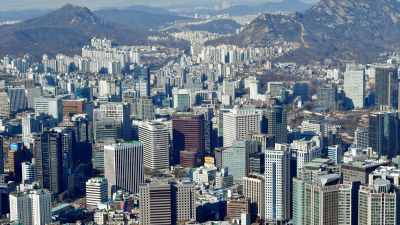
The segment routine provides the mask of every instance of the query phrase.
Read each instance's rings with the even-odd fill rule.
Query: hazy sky
[[[157,4],[161,3],[184,2],[185,4],[173,4],[177,8],[184,8],[186,4],[200,3],[207,5],[220,5],[225,0],[204,0],[200,1],[196,0],[176,0],[172,1],[166,0],[152,0],[148,1],[142,0],[16,0],[12,1],[6,0],[0,0],[0,10],[20,9],[39,8],[58,8],[65,4],[70,3],[76,5],[85,6],[90,8],[107,7],[123,7],[136,4],[145,4],[147,5],[151,3]],[[281,0],[231,0],[230,3],[233,4],[242,4],[253,5],[262,3],[270,1],[274,2],[278,2]],[[299,0],[305,2],[314,3],[319,0]]]

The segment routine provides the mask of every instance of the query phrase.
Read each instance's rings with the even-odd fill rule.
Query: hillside
[[[166,27],[168,23],[172,23],[179,20],[193,19],[191,18],[178,16],[174,15],[166,14],[158,14],[148,13],[143,11],[133,10],[127,10],[110,9],[106,10],[99,10],[94,12],[98,17],[106,21],[111,22],[119,23],[133,27],[138,28],[158,30],[160,25]]]
[[[150,32],[144,29],[133,28],[125,25],[107,22],[99,18],[88,9],[84,7],[74,6],[69,4],[42,16],[21,22],[17,24],[0,26],[0,57],[7,55],[12,55],[21,57],[28,52],[34,56],[34,61],[40,61],[43,54],[46,54],[53,58],[57,54],[63,54],[71,56],[81,53],[82,46],[89,45],[91,38],[95,37],[111,39],[116,45],[135,45],[152,44],[147,41],[147,37],[153,35],[163,35],[155,32]],[[165,44],[174,46],[179,45],[185,46],[185,43],[175,43],[171,42]]]
[[[279,15],[263,14],[246,27],[244,31],[238,35],[229,38],[221,39],[206,43],[215,45],[223,43],[236,44],[241,46],[250,45],[264,45],[267,43],[281,38],[286,41],[296,41],[302,43],[303,47],[277,60],[289,60],[304,63],[323,60],[325,58],[339,58],[345,60],[358,60],[361,62],[372,62],[380,52],[382,52],[389,48],[398,48],[400,43],[397,37],[400,33],[400,3],[395,0],[322,0],[313,7],[301,13],[296,12],[287,16]]]
[[[9,11],[0,11],[0,22],[11,21],[26,20],[31,19],[36,17],[41,16],[47,13],[52,10],[45,10],[35,9],[31,9],[33,10],[29,10]]]
[[[213,33],[224,34],[234,34],[236,33],[236,29],[241,27],[242,26],[235,21],[227,19],[222,19],[220,20],[214,20],[207,23],[196,25],[189,25],[182,28],[182,30],[201,31],[205,31]]]

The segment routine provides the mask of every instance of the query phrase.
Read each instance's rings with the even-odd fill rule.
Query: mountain
[[[179,15],[175,13],[170,11],[163,8],[158,7],[154,7],[143,5],[136,5],[132,6],[129,6],[124,9],[127,10],[134,10],[141,11],[154,14],[162,14]]]
[[[9,11],[0,11],[0,22],[11,21],[26,20],[31,19],[36,17],[41,16],[47,13],[52,10],[45,10],[35,9],[31,9],[33,10],[29,10]]]
[[[267,2],[256,6],[253,8],[259,12],[263,13],[266,12],[296,12],[294,11],[300,12],[304,11],[314,6],[314,4],[306,3],[304,3],[298,0],[284,0],[280,2]]]
[[[231,16],[242,16],[255,14],[259,12],[258,10],[252,7],[244,5],[236,5],[225,9],[219,10],[218,10],[208,13],[212,16],[227,14],[228,14]]]
[[[193,19],[191,18],[168,14],[154,14],[136,10],[127,10],[109,9],[107,10],[99,10],[94,12],[98,17],[106,21],[111,22],[119,23],[133,27],[138,28],[158,30],[160,26],[167,26],[168,23],[172,23],[179,20]]]
[[[238,35],[231,37],[208,42],[207,44],[219,44],[223,43],[236,44],[241,46],[256,45],[263,45],[281,39],[285,41],[296,41],[302,43],[303,47],[277,60],[290,60],[302,63],[320,61],[326,58],[337,58],[345,60],[358,60],[361,62],[371,62],[376,58],[378,54],[388,49],[398,48],[400,42],[397,37],[400,35],[400,3],[395,0],[322,0],[313,7],[303,12],[296,12],[287,16],[271,14],[266,13],[260,16],[245,28],[245,30]]]
[[[207,23],[196,25],[189,25],[182,28],[182,30],[201,31],[207,31],[212,33],[225,34],[234,34],[236,33],[236,29],[242,27],[242,26],[235,21],[228,19],[222,19],[218,20],[214,20]]]
[[[79,7],[68,4],[43,16],[21,22],[17,24],[0,26],[0,57],[7,55],[12,55],[21,57],[28,52],[33,55],[35,61],[41,60],[42,55],[46,54],[53,58],[57,54],[63,54],[71,56],[77,54],[81,55],[81,48],[86,45],[90,45],[90,40],[94,37],[111,39],[116,45],[139,45],[150,44],[146,37],[155,35],[164,36],[156,32],[149,32],[148,29],[142,29],[134,28],[124,25],[104,21],[98,17],[85,7]],[[164,44],[174,46],[182,43],[172,42]]]

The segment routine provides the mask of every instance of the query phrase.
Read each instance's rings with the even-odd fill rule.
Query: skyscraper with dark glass
[[[369,116],[369,134],[368,132],[369,147],[371,147],[373,151],[375,151],[381,156],[386,156],[390,159],[396,156],[399,152],[399,122],[398,113],[382,112],[376,113],[370,113]]]
[[[398,73],[396,68],[376,68],[375,83],[376,87],[375,92],[375,107],[380,110],[384,111],[398,108]]]
[[[92,102],[93,100],[93,88],[91,87],[84,87],[82,88],[78,88],[76,89],[76,93],[77,99],[83,99],[83,98],[87,99],[88,102]]]

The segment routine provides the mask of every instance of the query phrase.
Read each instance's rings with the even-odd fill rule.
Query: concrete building
[[[223,150],[222,153],[222,167],[228,167],[229,169],[229,174],[232,175],[234,180],[237,181],[242,181],[244,177],[248,175],[249,173],[249,159],[250,141],[246,139],[242,139],[240,138],[234,141],[233,140],[232,148]]]
[[[255,80],[250,83],[250,99],[257,99],[257,96],[260,92],[261,86],[261,82],[259,80]]]
[[[62,101],[63,109],[63,116],[68,115],[68,116],[72,116],[78,114],[84,114],[85,112],[86,99],[82,99],[80,100],[66,100]]]
[[[242,213],[250,214],[250,201],[248,198],[238,199],[228,198],[226,199],[227,205],[227,213],[226,220],[238,219],[242,219],[241,218]]]
[[[343,103],[338,97],[338,88],[334,86],[332,85],[334,84],[323,84],[319,89],[318,87],[316,92],[317,96],[317,99],[314,104],[316,108],[326,108],[334,110],[337,110]]]
[[[151,122],[146,122],[142,123],[139,127],[139,141],[143,143],[143,151],[144,163],[145,167],[152,169],[164,169],[169,168],[169,154],[168,131],[168,127],[162,123],[150,121]]]
[[[396,68],[376,68],[375,75],[375,106],[377,110],[384,111],[398,109],[398,87],[399,89],[398,80],[398,72]]]
[[[308,141],[302,140],[296,140],[290,145],[291,147],[291,163],[296,163],[296,171],[292,171],[292,176],[295,176],[297,173],[297,169],[303,168],[305,164],[311,162],[313,159],[322,157],[321,156],[321,148],[315,145],[318,145],[313,141],[312,140]],[[295,166],[293,165],[292,166],[293,169]]]
[[[108,181],[108,194],[110,198],[114,192],[121,189],[125,190],[131,193],[139,193],[139,184],[144,183],[144,175],[143,152],[143,143],[135,141],[120,143],[107,146],[104,146],[104,155],[105,173],[105,177]]]
[[[255,132],[259,133],[261,132],[260,127],[261,115],[253,109],[245,108],[238,109],[240,108],[234,108],[228,112],[223,114],[223,146],[226,147],[232,146],[234,140],[240,138],[244,138],[247,133],[251,132]]]
[[[275,144],[275,150],[267,150],[265,153],[265,217],[266,221],[282,223],[289,220],[291,211],[290,196],[290,182],[290,154],[289,145],[281,144]]]
[[[87,205],[96,207],[100,203],[107,202],[108,200],[108,181],[104,178],[91,178],[93,179],[89,179],[86,183],[86,203]]]
[[[140,184],[139,201],[141,202],[140,206],[141,218],[141,224],[148,225],[175,224],[180,221],[187,221],[196,220],[195,184],[192,182],[178,182],[180,181],[169,182],[165,179],[157,179],[149,183]]]
[[[288,94],[286,91],[286,83],[280,82],[268,82],[268,89],[267,93],[270,94],[271,98],[275,98],[283,104],[286,104],[288,100]]]
[[[154,118],[154,111],[153,100],[152,98],[147,96],[144,96],[139,99],[139,119],[143,120],[144,121],[153,120]]]
[[[51,96],[43,96],[35,99],[35,113],[46,113],[52,116],[60,123],[62,122],[63,116],[62,99],[57,97]]]
[[[336,164],[341,164],[342,160],[341,159],[341,154],[342,150],[340,145],[336,145],[332,146],[328,146],[328,155],[329,159],[334,160]]]
[[[35,181],[35,177],[34,164],[32,163],[27,162],[23,162],[22,165],[22,183],[27,184],[29,184]]]
[[[9,102],[10,112],[18,112],[25,109],[26,108],[26,104],[25,88],[10,88],[8,89],[9,97]]]
[[[94,115],[94,120],[109,119],[117,120],[122,122],[122,126],[123,132],[122,134],[124,141],[128,141],[132,140],[131,135],[131,128],[130,109],[130,105],[127,103],[105,103],[107,104],[102,104],[99,109],[95,109],[94,111],[95,117]]]
[[[263,111],[262,122],[262,132],[267,134],[274,135],[275,137],[275,142],[278,143],[287,143],[287,132],[288,134],[287,125],[287,111],[282,108],[284,107],[280,106],[273,106],[268,108],[268,109]]]
[[[51,203],[52,197],[50,192],[44,189],[38,190],[29,190],[22,192],[15,192],[10,195],[10,221],[14,222],[18,222],[26,224],[39,225],[43,225],[48,224],[52,222],[52,205]]]
[[[355,143],[357,148],[366,149],[369,147],[368,144],[368,131],[360,127],[357,127],[354,137],[355,139],[354,143]]]
[[[353,162],[350,164],[341,164],[343,182],[355,182],[359,181],[362,185],[364,184],[368,184],[369,182],[369,174],[370,174],[374,171],[381,166],[388,166],[389,162],[381,162],[378,161],[374,162]]]
[[[250,213],[253,219],[257,217],[260,217],[261,219],[265,219],[265,179],[263,175],[259,174],[251,174],[246,177],[243,178],[243,195],[250,200]]]
[[[345,72],[344,81],[345,103],[346,108],[349,109],[361,109],[364,107],[365,99],[365,78],[364,69],[360,69],[356,70],[350,70]]]
[[[9,106],[8,93],[6,92],[0,92],[0,119],[7,119],[9,118],[10,110]]]

